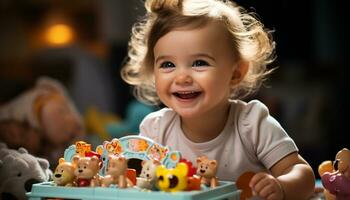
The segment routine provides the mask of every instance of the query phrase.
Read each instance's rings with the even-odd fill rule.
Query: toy
[[[62,154],[65,148],[73,141],[83,138],[85,134],[83,122],[73,103],[67,94],[63,85],[58,81],[48,77],[40,77],[34,86],[9,102],[0,107],[0,140],[6,143],[9,148],[16,149],[20,147],[25,147],[32,155],[41,155],[48,159],[50,163],[54,163],[59,159],[58,155]]]
[[[136,182],[136,173],[135,169],[127,168],[126,161],[132,159],[139,159],[142,166],[140,177],[137,177],[137,181],[146,177],[151,177],[150,173],[154,170],[153,165],[157,166],[155,171],[156,175],[155,186],[163,191],[156,190],[153,186],[151,190],[141,187],[127,187],[127,189],[121,188],[116,182],[104,185],[104,187],[58,187],[55,182],[46,182],[33,185],[32,191],[27,194],[30,200],[53,198],[66,199],[80,199],[85,200],[94,199],[98,200],[109,199],[136,199],[155,200],[153,199],[182,200],[188,199],[197,200],[215,200],[224,199],[239,200],[239,193],[234,182],[224,181],[220,181],[218,186],[214,188],[207,187],[200,184],[200,178],[195,173],[196,169],[189,160],[181,159],[181,152],[174,151],[167,147],[161,145],[148,138],[134,135],[120,138],[115,138],[110,141],[105,141],[102,145],[98,145],[95,151],[99,156],[99,161],[97,161],[97,156],[92,154],[92,146],[83,141],[79,141],[74,144],[69,146],[64,152],[64,161],[71,161],[73,165],[79,166],[75,159],[96,159],[96,163],[99,163],[99,171],[95,177],[101,186],[106,177],[110,177],[112,181],[119,181],[118,177],[113,180],[112,177],[115,174],[121,174],[131,186],[130,181],[136,185],[150,182]],[[165,150],[159,154],[150,152],[157,150]],[[153,160],[154,155],[160,156],[161,160]],[[175,195],[171,192],[177,192]],[[124,175],[121,171],[125,171]],[[154,150],[150,151],[151,147]],[[115,167],[116,172],[113,172]],[[75,183],[78,183],[76,178]],[[158,172],[159,180],[157,177]],[[87,163],[87,169],[89,168]]]
[[[249,183],[252,178],[255,174],[254,172],[248,171],[246,172],[245,172],[239,176],[236,182],[237,188],[241,190],[240,199],[241,200],[245,200],[251,198],[253,196],[252,191],[253,190],[249,187]]]
[[[187,180],[188,168],[186,164],[184,163],[178,163],[176,167],[171,169],[167,169],[165,166],[161,165],[157,167],[156,171],[157,181],[157,185],[160,190],[168,192],[173,192],[185,190],[187,186]]]
[[[16,199],[21,200],[27,199],[26,195],[25,197],[26,192],[31,192],[32,184],[42,182],[48,181],[51,179],[52,173],[49,168],[48,160],[32,156],[25,148],[19,148],[18,150],[8,149],[5,143],[0,143],[0,200]]]
[[[326,190],[325,196],[327,200],[332,199],[342,200],[346,200],[350,199],[350,151],[345,148],[341,149],[336,155],[336,159],[332,166],[332,161],[324,161],[319,167],[319,172],[321,179],[323,185]],[[329,195],[329,193],[332,194],[333,195]]]
[[[58,186],[73,186],[74,184],[75,177],[74,173],[75,167],[72,163],[68,162],[67,162],[62,158],[60,159],[59,160],[59,164],[54,171],[53,180],[57,185]]]
[[[201,183],[206,184],[206,185],[211,187],[212,188],[218,186],[218,181],[216,176],[217,168],[217,164],[216,160],[210,160],[205,156],[201,156],[203,157],[198,157],[196,161],[197,163],[197,176],[198,174],[201,178]]]
[[[140,188],[147,189],[151,190],[155,188],[156,178],[156,169],[160,164],[161,163],[157,160],[156,160],[150,159],[152,160],[144,160],[141,162],[142,168],[140,175],[141,176],[137,178],[137,186]]]
[[[100,168],[100,160],[99,158],[95,156],[89,157],[81,157],[77,155],[75,156],[74,156],[72,161],[75,166],[76,164],[76,169],[74,170],[74,174],[76,177],[76,182],[75,184],[79,187],[86,187],[88,186],[95,187],[100,185],[100,178],[98,173]]]
[[[106,170],[106,176],[102,178],[101,185],[103,187],[108,187],[112,184],[114,184],[118,185],[118,188],[125,188],[128,186],[133,186],[133,183],[129,180],[128,180],[126,176],[127,166],[127,160],[124,156],[120,155],[116,156],[117,155],[111,155],[107,158],[109,158],[108,166]]]

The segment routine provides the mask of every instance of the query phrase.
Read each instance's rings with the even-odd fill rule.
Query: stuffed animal
[[[12,199],[23,200],[27,199],[26,192],[31,192],[32,184],[42,182],[48,181],[52,178],[52,173],[49,168],[49,164],[47,160],[41,158],[35,157],[27,152],[27,150],[23,148],[19,148],[18,150],[8,149],[4,143],[0,143],[0,200],[7,200]]]
[[[318,169],[321,179],[323,185],[325,189],[325,194],[326,200],[331,200],[335,199],[340,200],[350,200],[350,150],[344,148],[339,151],[336,155],[334,163],[331,161],[326,161],[322,162]]]
[[[201,156],[203,157],[198,157],[196,161],[197,163],[197,176],[198,174],[201,178],[201,183],[211,187],[212,188],[218,186],[218,180],[216,176],[217,168],[217,161],[215,160],[210,160],[205,156]]]
[[[24,147],[32,154],[37,156],[39,155],[48,159],[52,164],[56,162],[63,153],[66,147],[73,142],[84,138],[85,133],[83,120],[70,99],[63,85],[57,80],[47,77],[40,77],[37,81],[35,86],[20,95],[9,102],[0,106],[0,141],[5,142],[9,148],[16,149],[20,147]]]

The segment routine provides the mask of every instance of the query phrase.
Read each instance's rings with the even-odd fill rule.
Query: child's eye
[[[197,60],[195,61],[194,61],[192,65],[193,67],[198,66],[209,66],[208,62],[207,62],[203,60]]]
[[[176,66],[171,62],[167,61],[166,61],[160,64],[160,68],[171,68]]]

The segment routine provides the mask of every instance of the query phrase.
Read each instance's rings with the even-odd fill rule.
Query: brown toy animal
[[[56,162],[63,153],[66,147],[75,141],[84,138],[85,133],[83,121],[65,90],[64,86],[58,81],[48,77],[40,77],[37,81],[34,87],[26,91],[12,100],[0,106],[0,140],[7,144],[9,148],[15,148],[23,147],[27,149],[31,154],[44,157],[49,160],[52,165]]]
[[[95,156],[89,157],[81,157],[77,155],[73,157],[72,161],[75,166],[76,164],[76,167],[74,171],[74,175],[76,176],[75,185],[79,187],[89,187],[87,186],[95,187],[100,185],[100,178],[98,173],[100,169],[100,160],[99,158]]]
[[[133,183],[126,177],[127,167],[127,160],[124,156],[120,155],[119,156],[113,155],[109,155],[108,159],[109,159],[107,168],[106,172],[106,176],[102,178],[101,182],[101,186],[104,187],[108,187],[112,184],[114,184],[118,185],[118,188],[125,188],[128,186],[133,186]]]
[[[201,178],[201,183],[211,187],[212,188],[218,186],[218,180],[216,176],[217,168],[217,161],[215,160],[210,160],[205,156],[201,156],[203,157],[198,157],[196,161],[197,163],[197,176],[198,174]]]

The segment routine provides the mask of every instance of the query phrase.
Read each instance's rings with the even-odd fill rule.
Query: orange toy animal
[[[201,156],[203,157],[198,157],[196,161],[197,163],[197,176],[198,174],[201,178],[201,183],[211,187],[212,188],[218,186],[218,180],[216,176],[217,168],[217,161],[215,160],[210,160],[205,156]]]

